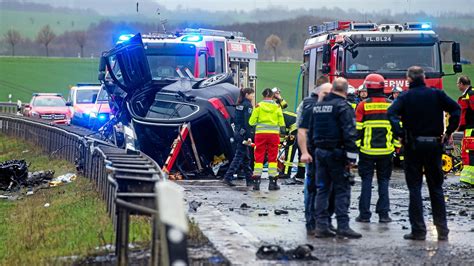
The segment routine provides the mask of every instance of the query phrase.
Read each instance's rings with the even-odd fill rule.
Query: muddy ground
[[[403,239],[403,235],[410,232],[408,217],[408,192],[402,171],[396,170],[393,174],[390,186],[391,216],[394,221],[389,224],[378,223],[378,217],[375,213],[375,204],[378,196],[375,179],[372,197],[372,219],[370,224],[357,223],[353,220],[358,214],[358,198],[360,194],[360,178],[356,177],[356,184],[352,188],[350,214],[352,228],[364,235],[359,240],[335,239],[317,239],[312,236],[307,236],[304,224],[303,185],[281,185],[281,190],[276,192],[267,191],[268,181],[264,180],[261,191],[255,192],[244,187],[244,181],[239,181],[240,186],[233,188],[228,187],[218,180],[196,181],[183,181],[179,182],[186,190],[187,202],[192,202],[196,211],[191,213],[199,222],[199,218],[207,215],[211,211],[217,215],[221,215],[224,222],[220,222],[219,218],[201,219],[204,229],[211,232],[211,240],[218,242],[223,239],[228,242],[222,245],[215,243],[223,254],[231,254],[229,259],[234,263],[254,261],[259,262],[254,258],[246,258],[264,244],[275,244],[287,249],[303,244],[312,244],[315,248],[312,254],[317,258],[319,263],[376,264],[384,263],[397,264],[421,264],[425,263],[463,265],[474,265],[474,189],[459,187],[459,176],[450,176],[446,179],[445,186],[449,227],[451,231],[447,242],[438,242],[435,228],[432,222],[430,203],[426,183],[423,188],[425,215],[428,230],[427,241],[408,241]],[[278,215],[273,212],[277,209],[288,210],[288,215]],[[211,231],[221,230],[217,235]],[[240,208],[245,203],[249,208]],[[227,251],[223,249],[235,249]]]

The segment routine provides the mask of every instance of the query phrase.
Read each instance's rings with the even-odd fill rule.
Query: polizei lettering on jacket
[[[333,106],[331,105],[324,105],[320,106],[315,106],[313,109],[313,113],[331,113],[333,108]]]

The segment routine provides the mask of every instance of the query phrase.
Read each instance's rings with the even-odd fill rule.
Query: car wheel
[[[199,84],[199,88],[204,88],[212,86],[219,84],[225,83],[229,83],[233,84],[233,79],[231,74],[227,73],[222,73],[210,77],[204,80]]]

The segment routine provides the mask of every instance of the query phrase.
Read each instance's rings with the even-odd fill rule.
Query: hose
[[[295,98],[294,112],[296,113],[297,111],[298,103],[298,99],[300,83],[301,76],[304,71],[303,69],[300,69],[300,71],[298,75],[296,87]]]

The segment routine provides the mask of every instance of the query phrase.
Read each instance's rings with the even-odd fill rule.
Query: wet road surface
[[[428,232],[426,241],[409,241],[403,239],[403,235],[410,232],[408,217],[408,192],[402,171],[397,170],[393,173],[390,188],[391,216],[394,221],[388,224],[378,223],[378,217],[375,213],[375,204],[378,197],[375,179],[372,194],[372,216],[371,223],[358,223],[353,220],[358,214],[358,198],[360,194],[360,177],[356,178],[356,184],[352,188],[350,214],[352,228],[364,235],[359,240],[337,239],[319,239],[306,235],[304,215],[303,185],[284,185],[285,180],[280,181],[281,191],[268,192],[268,180],[262,180],[261,191],[255,192],[244,187],[244,181],[237,181],[241,185],[234,188],[227,187],[220,180],[184,181],[179,182],[186,190],[187,201],[201,204],[196,210],[196,214],[212,211],[224,215],[227,222],[215,222],[216,229],[232,226],[241,228],[229,234],[229,238],[234,237],[236,241],[250,240],[251,248],[246,244],[248,254],[263,244],[276,244],[288,249],[303,244],[312,244],[315,248],[312,254],[322,263],[375,264],[385,263],[414,264],[428,263],[462,265],[474,265],[474,189],[460,188],[457,176],[449,176],[445,182],[448,219],[448,225],[450,229],[449,241],[438,242],[436,230],[432,222],[430,202],[426,184],[423,185],[424,211]],[[287,210],[289,214],[279,215],[274,214],[275,209]],[[240,208],[245,203],[249,208]]]

